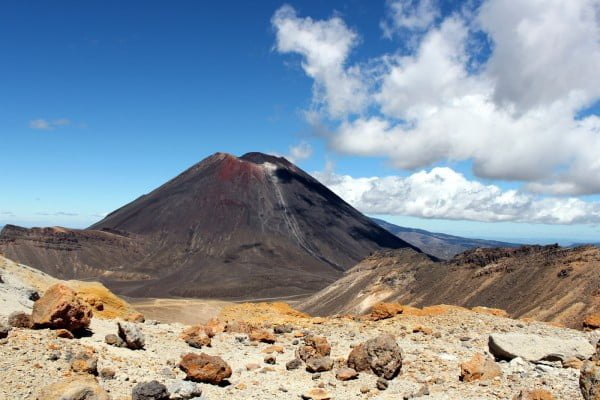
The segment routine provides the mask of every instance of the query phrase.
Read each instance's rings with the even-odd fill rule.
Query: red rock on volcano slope
[[[77,278],[100,277],[110,287],[123,294],[158,297],[171,296],[234,298],[247,299],[301,294],[313,292],[332,282],[356,262],[377,249],[413,247],[374,223],[303,171],[285,159],[260,153],[249,153],[239,158],[228,154],[216,153],[190,168],[164,185],[117,210],[86,230],[5,228],[0,235],[0,249],[9,257],[61,277]]]

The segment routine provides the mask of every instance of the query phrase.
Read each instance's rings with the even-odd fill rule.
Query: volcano
[[[58,228],[25,228],[6,226],[0,235],[0,249],[9,257],[63,278],[97,278],[121,294],[144,297],[209,297],[229,299],[257,299],[300,295],[314,292],[335,281],[342,273],[375,250],[414,247],[380,227],[340,198],[308,174],[284,158],[260,153],[249,153],[239,157],[217,152],[153,191],[118,209],[85,230]]]

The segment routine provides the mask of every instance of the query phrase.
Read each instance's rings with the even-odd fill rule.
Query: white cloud
[[[553,224],[600,223],[600,203],[592,203],[573,198],[536,197],[514,190],[504,190],[494,185],[485,185],[477,181],[470,181],[461,174],[447,167],[438,167],[428,171],[420,171],[406,177],[394,176],[359,178],[327,172],[314,174],[321,182],[362,212],[373,214],[404,215],[426,218],[436,218],[493,222],[508,221]]]
[[[51,120],[41,119],[34,119],[29,122],[29,126],[31,129],[44,130],[52,130],[59,127],[63,126],[67,126],[71,124],[71,121],[68,119],[62,118],[60,119]]]
[[[431,26],[439,15],[439,10],[433,0],[389,0],[386,2],[389,10],[389,16],[380,23],[381,28],[385,37],[391,38],[396,31],[403,30],[425,30]]]
[[[524,181],[523,189],[535,192],[566,195],[600,193],[600,117],[592,115],[576,120],[578,110],[600,99],[600,47],[599,0],[534,0],[516,3],[509,0],[485,0],[479,9],[447,16],[438,24],[432,24],[438,14],[429,12],[432,2],[426,2],[417,7],[411,2],[390,2],[391,18],[399,17],[398,27],[425,27],[425,32],[416,33],[417,44],[409,54],[386,54],[361,64],[371,66],[368,73],[355,74],[352,86],[361,88],[360,93],[371,93],[370,100],[354,96],[351,90],[326,91],[322,99],[330,109],[329,116],[310,112],[313,124],[319,117],[335,127],[326,136],[332,149],[345,154],[387,157],[395,167],[409,169],[423,168],[438,162],[471,160],[475,176],[490,179]],[[355,43],[357,34],[347,28],[339,18],[322,21],[298,19],[293,12],[287,23],[303,27],[285,35],[278,31],[278,50],[303,55],[305,72],[315,79],[316,87],[326,87],[325,79],[313,72],[317,60],[330,58],[328,45],[337,48],[332,77],[346,77],[359,66],[345,65],[349,51]],[[471,44],[477,28],[483,30],[493,43],[489,57]],[[301,36],[311,38],[310,45],[280,46],[282,36],[296,44]],[[336,26],[337,41],[321,31]],[[473,58],[481,59],[477,69],[472,68]],[[338,83],[328,86],[333,89],[338,87]]]
[[[332,117],[341,117],[350,112],[358,112],[364,107],[367,101],[366,88],[362,79],[360,68],[356,67],[344,68],[349,54],[358,41],[358,35],[346,26],[342,19],[337,17],[321,21],[316,21],[310,18],[301,18],[297,16],[295,11],[290,5],[285,5],[276,11],[271,21],[276,33],[276,50],[282,53],[298,53],[304,57],[302,68],[308,76],[314,79],[313,94],[313,100],[316,107],[325,106]]]
[[[295,145],[289,147],[289,155],[286,157],[292,162],[296,162],[307,159],[312,156],[313,150],[309,143],[303,141]]]

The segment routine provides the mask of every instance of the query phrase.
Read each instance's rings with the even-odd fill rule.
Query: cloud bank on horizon
[[[407,178],[393,177],[354,178],[324,171],[319,177],[335,191],[364,212],[484,221],[512,221],[568,224],[600,222],[600,204],[573,196],[600,194],[600,116],[584,111],[600,102],[600,0],[534,0],[516,3],[509,0],[485,0],[479,4],[468,2],[458,11],[443,16],[436,0],[393,0],[387,2],[387,16],[379,22],[383,38],[398,44],[397,51],[359,62],[350,62],[352,52],[360,43],[360,35],[338,15],[322,21],[298,15],[293,7],[285,4],[275,12],[271,21],[276,34],[275,51],[301,55],[303,72],[313,80],[312,106],[306,113],[307,119],[326,138],[329,148],[341,154],[384,157],[396,168],[416,170],[450,162],[469,162],[475,176],[481,179],[522,182],[520,190],[506,190],[472,180],[448,167],[417,172]]]

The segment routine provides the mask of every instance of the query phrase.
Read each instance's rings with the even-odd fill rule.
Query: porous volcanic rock
[[[66,329],[72,331],[79,329],[88,327],[92,317],[92,310],[88,305],[79,299],[74,291],[68,287],[62,284],[55,284],[49,288],[39,300],[34,303],[32,314],[32,320],[34,328]]]
[[[366,371],[371,371],[376,375],[388,379],[392,379],[399,373],[402,366],[402,356],[400,348],[391,334],[383,334],[354,347],[349,355],[347,363],[349,367],[359,372]]]
[[[179,366],[186,374],[188,379],[203,383],[218,384],[231,376],[232,371],[229,365],[221,358],[217,356],[213,356],[203,353],[198,354],[188,353],[183,356],[180,362]]]
[[[140,382],[133,388],[132,393],[132,400],[169,400],[170,396],[166,386],[155,380],[148,382]]]
[[[11,313],[8,317],[8,324],[13,327],[18,328],[31,328],[33,325],[32,319],[30,314],[20,311],[16,311]]]
[[[196,325],[185,329],[182,333],[180,337],[188,344],[192,347],[197,348],[201,348],[204,346],[211,346],[211,337],[207,333],[205,327]]]
[[[118,335],[125,343],[127,347],[133,350],[143,349],[145,345],[145,337],[138,326],[132,323],[127,323],[117,322],[118,330]]]
[[[372,307],[370,314],[368,316],[370,319],[375,321],[383,319],[391,318],[398,314],[401,314],[403,311],[403,306],[397,303],[378,303]]]
[[[305,362],[311,358],[329,356],[331,351],[331,347],[329,343],[326,338],[322,336],[317,336],[311,335],[304,338],[304,345],[299,347],[296,351],[296,357],[299,358]]]

